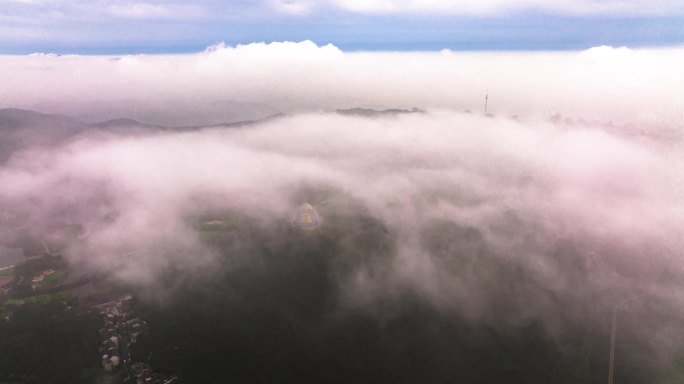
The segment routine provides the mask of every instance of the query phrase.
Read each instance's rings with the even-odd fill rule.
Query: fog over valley
[[[86,279],[93,292],[103,289],[98,280],[134,296],[133,306],[151,325],[141,344],[155,351],[149,359],[153,369],[182,376],[187,382],[467,382],[592,383],[606,380],[613,314],[619,312],[615,380],[622,383],[677,382],[684,377],[684,243],[684,114],[684,50],[598,47],[579,52],[348,52],[306,41],[230,46],[221,43],[196,54],[109,56],[49,55],[1,56],[0,70],[0,268],[18,264],[26,257],[61,254],[69,265],[69,282]],[[0,362],[1,373],[20,366]],[[40,382],[41,373],[36,373],[25,382]]]

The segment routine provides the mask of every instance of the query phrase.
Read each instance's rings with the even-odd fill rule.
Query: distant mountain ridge
[[[229,122],[210,125],[203,125],[176,127],[148,124],[129,118],[117,118],[91,123],[72,117],[60,114],[48,114],[25,109],[9,108],[0,109],[0,165],[5,163],[16,152],[30,148],[47,148],[62,144],[75,137],[86,132],[119,133],[141,133],[159,131],[188,131],[208,127],[240,127],[255,123],[260,120]],[[275,115],[265,118],[272,118],[281,115]]]
[[[259,120],[282,113],[270,105],[254,102],[246,102],[231,100],[217,100],[206,102],[193,100],[161,101],[144,101],[133,99],[121,99],[119,100],[98,100],[87,102],[53,102],[36,104],[30,108],[48,114],[58,114],[71,116],[88,123],[95,123],[125,117],[145,124],[168,127],[208,126],[238,122]]]
[[[212,124],[197,124],[175,125],[153,124],[128,117],[116,117],[94,122],[63,114],[37,112],[33,110],[13,108],[0,109],[0,165],[5,164],[14,153],[30,148],[48,148],[63,144],[77,136],[87,132],[115,134],[143,134],[151,132],[189,131],[205,128],[240,128],[268,120],[280,118],[285,115],[273,109],[265,109],[268,113],[256,115],[262,116],[254,119],[218,121]],[[351,108],[349,109],[339,109],[331,112],[346,115],[352,115],[370,117],[389,115],[421,113],[425,111],[417,109],[393,109],[377,110],[365,108]],[[169,113],[182,113],[182,111],[169,111]],[[237,116],[227,111],[227,116]]]
[[[88,126],[105,128],[127,126],[138,126],[152,128],[166,128],[158,125],[147,124],[133,119],[127,118],[114,118],[104,121],[91,124]]]
[[[0,109],[0,130],[4,130],[28,126],[39,126],[47,123],[54,127],[58,127],[67,126],[71,127],[86,124],[79,120],[69,116],[58,114],[45,114],[31,110],[12,108]]]
[[[407,109],[401,109],[395,108],[379,110],[378,109],[364,108],[357,107],[355,108],[343,109],[339,109],[335,110],[336,113],[344,115],[352,115],[369,117],[389,115],[407,114],[418,113],[423,113],[424,111],[417,108]]]
[[[86,129],[87,125],[81,121],[64,115],[50,115],[28,110],[9,108],[0,110],[0,164],[5,163],[14,152],[30,147],[39,146],[54,145],[62,142],[66,139],[74,136]]]

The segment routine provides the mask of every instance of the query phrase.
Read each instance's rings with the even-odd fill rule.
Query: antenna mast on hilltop
[[[487,116],[488,99],[488,90],[487,88],[485,99],[485,104],[484,115]]]

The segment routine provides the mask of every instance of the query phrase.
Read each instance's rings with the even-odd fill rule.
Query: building
[[[293,216],[291,220],[291,223],[294,227],[305,230],[314,230],[318,228],[322,223],[322,217],[318,213],[313,206],[307,203],[304,203],[298,207]]]

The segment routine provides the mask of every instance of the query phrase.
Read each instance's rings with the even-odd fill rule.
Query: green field
[[[223,218],[221,219],[206,221],[199,223],[199,230],[203,232],[223,231],[227,231],[231,230],[236,229],[240,226],[240,220],[235,218]]]
[[[68,275],[68,270],[66,269],[60,269],[51,274],[46,276],[40,285],[42,286],[50,284],[53,284],[62,280]]]
[[[72,297],[70,293],[66,291],[59,291],[57,292],[27,297],[23,299],[13,299],[9,300],[4,304],[9,305],[39,304],[53,303],[69,300]]]
[[[0,271],[0,278],[10,277],[14,276],[14,267],[8,267],[10,268],[2,269]]]

